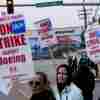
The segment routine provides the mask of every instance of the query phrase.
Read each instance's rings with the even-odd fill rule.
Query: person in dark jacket
[[[78,72],[74,73],[73,76],[73,81],[82,91],[84,98],[84,100],[93,100],[93,92],[95,85],[95,77],[93,73],[91,71],[89,67],[85,64],[81,64],[79,69]]]
[[[96,64],[88,58],[88,66],[92,69],[90,70],[94,70],[95,74],[94,72],[95,77],[98,77],[98,72],[99,72],[97,64]]]
[[[78,70],[77,57],[75,56],[73,56],[72,65],[72,73],[77,71]]]
[[[74,70],[73,66],[74,68],[73,63],[73,58],[74,57],[70,56],[68,58],[68,66],[70,66],[70,71],[72,74]]]
[[[49,82],[45,73],[41,72],[36,72],[36,79],[34,78],[30,83],[31,88],[32,86],[32,92],[33,92],[31,97],[30,100],[55,100],[55,98],[51,89],[49,85]]]

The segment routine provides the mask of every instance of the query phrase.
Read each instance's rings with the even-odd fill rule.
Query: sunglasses
[[[40,81],[30,81],[29,84],[31,86],[35,85],[33,86],[39,86],[41,84]]]

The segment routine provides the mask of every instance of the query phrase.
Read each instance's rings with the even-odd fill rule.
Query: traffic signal
[[[7,10],[8,14],[13,14],[14,12],[14,5],[13,0],[9,0],[5,1],[7,2]]]

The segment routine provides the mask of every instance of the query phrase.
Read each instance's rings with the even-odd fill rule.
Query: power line
[[[87,6],[100,6],[100,3],[64,3],[61,5],[59,6],[84,6],[82,5]],[[30,7],[35,6],[36,8],[36,4],[14,4],[14,7]],[[7,5],[0,5],[0,7],[7,7]]]
[[[34,4],[16,4],[12,6],[16,7],[31,7],[36,5]],[[0,7],[7,7],[7,5],[0,5]]]
[[[64,3],[63,6],[100,6],[100,3]]]
[[[84,3],[64,3],[63,6],[100,6],[100,3],[86,3],[82,2]]]

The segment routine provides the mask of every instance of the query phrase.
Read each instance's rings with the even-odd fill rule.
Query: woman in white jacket
[[[57,86],[53,88],[56,99],[57,100],[83,100],[83,98],[82,94],[81,89],[76,86],[71,80],[71,76],[70,67],[65,64],[61,64],[63,65],[59,65],[57,68],[57,72],[56,76],[57,80]]]

